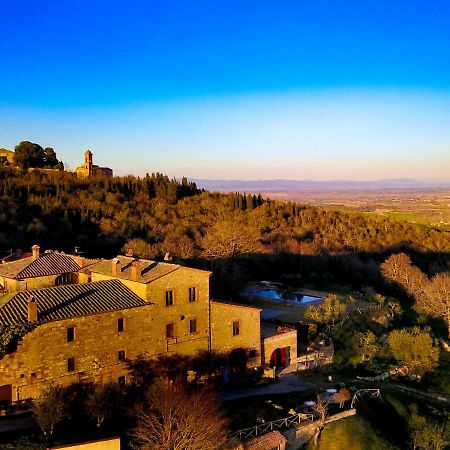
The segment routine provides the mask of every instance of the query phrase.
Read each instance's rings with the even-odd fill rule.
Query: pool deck
[[[255,291],[266,289],[278,289],[282,288],[280,283],[260,282],[255,282],[247,284],[242,294],[250,299],[252,304],[263,309],[262,314],[263,320],[267,320],[276,319],[289,324],[293,324],[304,320],[305,306],[320,304],[323,300],[331,292],[326,292],[307,289],[300,289],[292,292],[318,297],[320,297],[318,300],[301,303],[296,302],[282,301],[265,297],[259,297],[255,295]]]

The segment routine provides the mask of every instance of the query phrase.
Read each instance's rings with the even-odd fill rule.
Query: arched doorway
[[[270,367],[284,367],[286,366],[287,358],[287,349],[285,348],[277,348],[272,352],[270,360]]]
[[[246,353],[245,349],[242,348],[238,348],[231,351],[228,358],[229,370],[231,376],[237,376],[245,374],[246,370],[246,364],[247,360]]]

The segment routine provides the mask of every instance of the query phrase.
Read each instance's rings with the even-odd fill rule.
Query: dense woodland
[[[43,247],[73,252],[76,245],[88,256],[111,256],[131,248],[136,256],[159,259],[168,251],[179,261],[211,269],[216,273],[213,282],[215,290],[224,295],[241,281],[251,279],[267,279],[283,281],[293,285],[309,285],[321,288],[339,285],[357,289],[367,285],[376,287],[382,281],[378,265],[391,254],[400,251],[408,253],[419,267],[429,275],[450,269],[450,233],[417,225],[398,222],[371,215],[330,210],[288,202],[274,201],[256,196],[234,193],[224,194],[203,192],[185,178],[178,182],[158,173],[139,178],[133,176],[82,180],[67,172],[43,173],[4,168],[0,173],[0,250],[5,254],[11,249],[27,249],[35,242]]]

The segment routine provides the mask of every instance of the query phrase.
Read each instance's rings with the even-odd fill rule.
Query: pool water
[[[303,294],[295,293],[291,293],[284,291],[280,291],[273,289],[264,289],[252,292],[253,296],[268,298],[276,300],[293,302],[300,303],[307,303],[319,300],[322,300],[322,297],[314,296]]]

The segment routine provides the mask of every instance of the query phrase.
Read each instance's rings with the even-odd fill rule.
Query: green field
[[[377,433],[366,420],[358,416],[354,416],[331,424],[326,427],[322,433],[317,446],[314,446],[313,442],[309,442],[305,449],[309,450],[390,450],[399,449],[399,447],[394,446]]]

